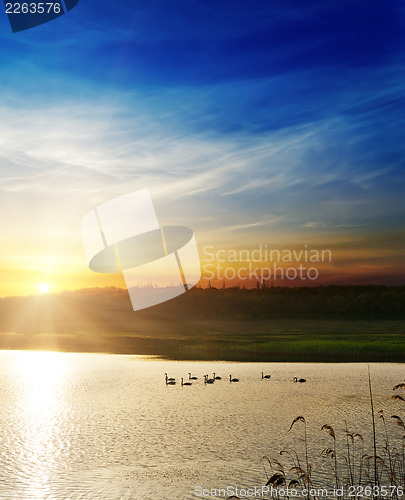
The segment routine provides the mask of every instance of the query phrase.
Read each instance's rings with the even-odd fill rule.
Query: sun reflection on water
[[[372,430],[370,422],[369,397],[365,364],[277,363],[259,366],[255,363],[204,362],[156,360],[132,356],[38,352],[0,351],[0,500],[52,500],[163,498],[182,498],[192,500],[194,487],[203,476],[205,484],[249,486],[263,484],[262,456],[274,457],[283,449],[296,450],[302,457],[304,452],[302,429],[288,430],[293,418],[302,414],[307,420],[311,458],[319,485],[327,486],[332,480],[321,453],[331,438],[320,431],[323,424],[335,427],[338,447],[345,447],[345,421],[350,431],[362,433],[364,440],[364,450],[372,449]],[[390,397],[393,385],[403,379],[403,364],[376,363],[371,365],[375,406],[390,416],[399,403]],[[190,372],[199,377],[188,389],[178,386],[167,387],[163,378],[166,372],[179,380]],[[224,378],[209,387],[204,385],[201,374],[215,372]],[[400,446],[402,433],[394,426],[391,443]],[[273,374],[270,383],[263,382],[260,374],[262,370]],[[230,384],[226,377],[230,372],[240,379],[240,384]],[[293,384],[294,375],[305,376],[307,384]],[[384,437],[380,421],[378,436],[382,444]]]
[[[25,464],[21,474],[25,480],[26,498],[43,498],[47,496],[50,477],[55,470],[56,460],[61,449],[60,436],[60,427],[62,410],[61,405],[65,405],[63,398],[67,380],[68,362],[65,354],[53,352],[21,352],[16,360],[15,369],[16,382],[20,385],[21,395],[19,413],[20,427],[20,464]]]

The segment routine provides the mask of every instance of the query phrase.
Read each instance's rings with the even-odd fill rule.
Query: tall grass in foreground
[[[387,420],[382,409],[375,415],[370,373],[369,374],[370,404],[372,427],[372,449],[365,448],[363,436],[357,433],[350,432],[345,421],[344,440],[345,446],[338,451],[336,444],[337,437],[334,428],[328,424],[323,425],[320,431],[329,437],[329,445],[320,452],[322,459],[322,472],[330,470],[330,484],[326,485],[317,484],[314,479],[314,471],[308,455],[308,446],[307,423],[303,416],[296,417],[291,424],[289,431],[296,429],[302,433],[304,448],[302,456],[295,450],[282,450],[280,460],[263,456],[262,460],[267,479],[266,485],[272,490],[264,497],[279,500],[306,498],[310,500],[316,500],[336,498],[336,500],[379,499],[405,500],[405,425],[404,421],[405,397],[398,392],[405,390],[405,383],[400,383],[393,387],[395,393],[392,397],[400,405],[398,413]],[[399,430],[400,434],[395,440],[400,445],[393,446],[389,428]],[[378,442],[376,435],[376,417],[382,424],[382,436]],[[297,490],[298,496],[291,495],[291,490]],[[235,500],[239,497],[229,497]],[[327,497],[324,493],[327,488]]]

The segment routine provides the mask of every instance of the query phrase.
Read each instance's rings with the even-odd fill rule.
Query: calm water
[[[262,485],[266,480],[260,459],[264,455],[279,457],[279,450],[293,448],[302,451],[302,427],[296,426],[288,433],[292,419],[303,414],[307,420],[311,456],[318,462],[321,450],[331,444],[328,436],[319,431],[324,423],[333,425],[343,445],[345,419],[350,430],[361,433],[367,441],[371,434],[367,374],[367,366],[363,364],[340,364],[177,362],[143,357],[88,354],[74,354],[2,351],[0,355],[0,429],[0,499],[195,499],[194,488],[199,485],[207,487]],[[383,408],[388,416],[398,412],[398,402],[391,399],[393,385],[405,379],[405,364],[371,364],[376,409]],[[164,372],[178,379],[191,373],[199,379],[189,387],[165,386]],[[201,375],[214,372],[224,378],[212,385],[203,386]],[[293,376],[307,378],[306,384],[292,383]],[[320,480],[327,480],[327,466],[321,466]],[[272,375],[271,381],[261,380],[261,370]],[[229,374],[239,378],[240,383],[228,383]]]

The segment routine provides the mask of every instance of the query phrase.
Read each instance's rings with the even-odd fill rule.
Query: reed
[[[378,417],[377,422],[374,404],[370,370],[368,367],[368,379],[370,403],[370,414],[372,433],[368,450],[365,444],[362,434],[349,431],[346,421],[344,432],[345,446],[337,447],[338,437],[333,426],[326,424],[321,427],[321,432],[332,439],[332,443],[321,451],[320,455],[331,472],[331,481],[335,490],[341,492],[340,496],[335,496],[336,500],[357,500],[356,493],[360,489],[365,497],[372,499],[403,500],[405,496],[405,407],[403,403],[405,399],[398,391],[405,392],[405,383],[400,383],[393,387],[395,393],[392,397],[398,404],[398,413],[387,420],[382,409],[377,413]],[[262,462],[267,479],[266,486],[273,486],[272,493],[263,498],[272,498],[276,500],[289,500],[288,494],[280,495],[280,488],[295,488],[309,490],[305,496],[309,500],[322,500],[316,490],[326,488],[314,479],[318,471],[313,469],[310,459],[309,448],[310,441],[307,431],[307,422],[303,416],[298,416],[291,423],[289,431],[298,426],[302,427],[304,447],[300,455],[296,450],[280,451],[281,460],[263,456]],[[383,425],[379,433],[377,427],[378,421]],[[401,435],[397,435],[399,427]]]
[[[374,458],[374,484],[378,486],[379,486],[378,478],[377,463],[377,448],[376,437],[375,418],[373,400],[371,380],[370,367],[368,364],[368,379],[369,383],[370,403],[372,419],[373,438]]]
[[[336,443],[336,436],[333,428],[329,425],[326,424],[322,426],[321,431],[325,430],[333,439],[333,443],[334,449],[326,448],[322,451],[321,455],[326,457],[330,457],[334,459],[334,468],[332,465],[331,467],[335,480],[336,488],[339,488],[339,480],[337,460]]]

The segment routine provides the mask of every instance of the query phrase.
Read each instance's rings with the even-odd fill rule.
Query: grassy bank
[[[179,354],[181,358],[268,361],[403,361],[405,357],[405,321],[357,321],[293,320],[280,320],[249,322],[242,322],[232,326],[221,321],[211,329],[206,325],[207,333],[189,343],[185,338]]]
[[[74,352],[101,352],[156,355],[177,359],[255,361],[384,361],[399,362],[405,360],[405,313],[402,306],[405,295],[405,287],[317,287],[309,289],[209,290],[195,290],[176,299],[138,312],[133,311],[126,291],[115,289],[96,289],[43,296],[0,298],[0,349],[47,349]]]
[[[93,332],[80,331],[73,333],[43,333],[26,334],[6,333],[0,334],[0,344],[2,348],[21,349],[49,349],[80,352],[108,352],[122,354],[158,355],[176,359],[254,361],[377,361],[400,362],[405,359],[405,321],[357,321],[351,320],[343,321],[280,319],[259,321],[199,321],[171,322],[164,324],[158,321],[145,322],[137,326],[136,331],[112,330]]]

